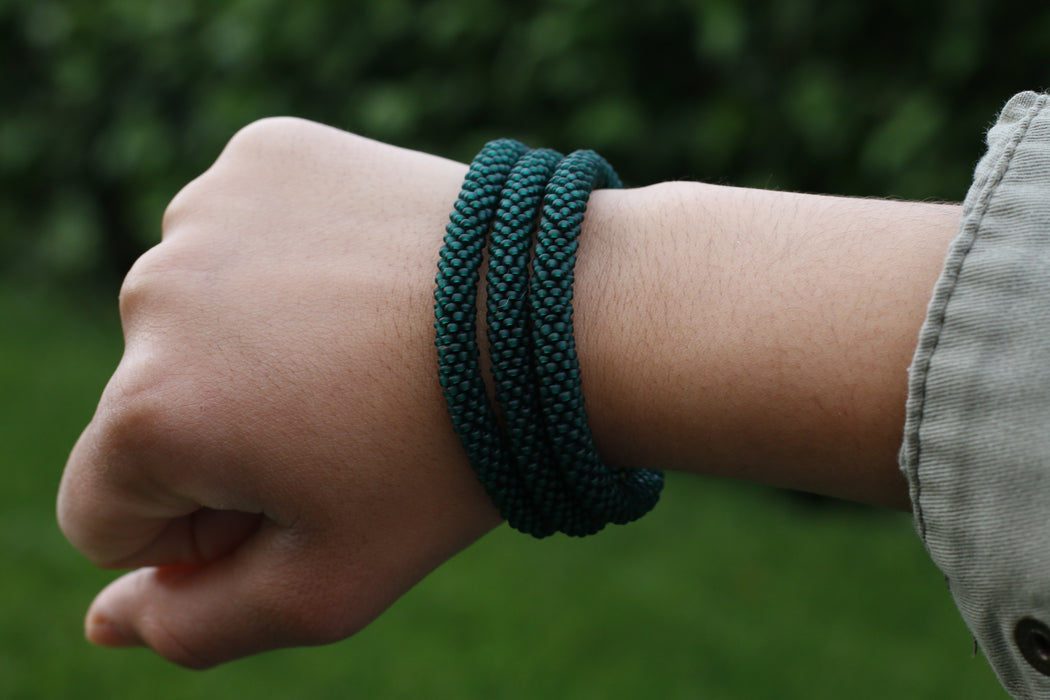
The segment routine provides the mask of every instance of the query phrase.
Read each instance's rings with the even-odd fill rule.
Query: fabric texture
[[[909,481],[917,529],[932,557],[946,577],[964,619],[1007,690],[1017,698],[1050,698],[1050,678],[1028,660],[1017,640],[1019,624],[1050,625],[1050,96],[1027,92],[1012,97],[988,134],[988,151],[977,166],[974,181],[964,203],[959,235],[952,245],[932,299],[912,367],[901,465]],[[1050,641],[1037,634],[1027,656],[1045,654],[1050,668]]]

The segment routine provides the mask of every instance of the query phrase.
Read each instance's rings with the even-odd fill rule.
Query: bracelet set
[[[573,280],[579,234],[591,190],[622,186],[611,166],[593,151],[576,151],[567,156],[548,149],[531,149],[515,140],[503,139],[488,143],[472,162],[451,216],[440,255],[435,293],[436,341],[439,360],[439,376],[451,418],[476,473],[496,507],[513,528],[540,538],[559,532],[578,537],[598,532],[608,523],[624,524],[642,516],[656,504],[664,481],[661,471],[609,468],[600,461],[587,424],[572,325]],[[487,241],[488,253],[486,320],[492,373],[502,424],[488,398],[479,363],[476,310],[480,269]]]

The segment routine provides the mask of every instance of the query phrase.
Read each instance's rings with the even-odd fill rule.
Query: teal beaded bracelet
[[[533,525],[527,531],[538,538],[559,531],[557,513],[568,513],[564,487],[550,483],[552,473],[546,435],[540,412],[532,350],[532,341],[529,314],[529,258],[546,185],[563,156],[554,150],[537,149],[522,156],[515,165],[506,183],[490,234],[487,285],[487,321],[492,373],[496,398],[502,414],[508,457],[513,463],[533,504]]]
[[[531,508],[520,501],[525,495],[518,472],[513,469],[505,454],[493,411],[488,401],[478,361],[479,354],[476,339],[476,292],[487,231],[504,184],[514,164],[528,149],[522,144],[507,139],[487,144],[471,165],[447,227],[439,261],[435,292],[436,342],[439,361],[439,378],[454,427],[466,450],[471,463],[495,505],[513,527],[520,530],[528,525],[520,519],[527,518]]]
[[[593,151],[575,151],[561,162],[547,187],[534,257],[530,295],[537,383],[549,441],[553,445],[567,487],[585,512],[593,517],[583,525],[581,534],[596,532],[607,522],[623,524],[637,519],[654,507],[662,490],[663,476],[660,471],[645,469],[626,470],[608,468],[602,463],[593,442],[586,418],[572,323],[573,282],[578,239],[591,191],[596,188],[618,188],[622,186],[615,172],[608,163]]]
[[[558,531],[577,536],[595,533],[609,523],[627,523],[643,515],[657,503],[663,480],[660,471],[610,469],[601,463],[587,425],[572,329],[572,289],[578,237],[591,189],[621,185],[610,165],[591,151],[578,151],[565,158],[551,150],[531,150],[516,141],[504,139],[487,144],[472,163],[450,219],[440,257],[435,292],[435,314],[440,377],[451,419],[474,469],[498,509],[512,527],[541,538]],[[488,400],[479,367],[475,317],[476,289],[485,239],[490,227],[487,320],[493,377],[503,421],[502,429]],[[538,220],[531,279],[528,261]]]

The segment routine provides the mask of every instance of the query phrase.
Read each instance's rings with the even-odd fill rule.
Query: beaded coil
[[[657,503],[663,483],[662,472],[645,469],[629,470],[606,467],[598,455],[587,423],[572,324],[573,283],[578,239],[590,194],[593,189],[622,187],[611,165],[591,150],[576,151],[567,156],[548,149],[533,150],[514,140],[503,139],[488,143],[473,160],[451,214],[439,260],[435,292],[435,322],[440,381],[452,421],[476,473],[496,507],[513,528],[540,538],[559,532],[576,537],[596,533],[609,523],[623,524],[641,517]],[[477,289],[486,243],[489,262],[486,284],[487,337],[500,418],[489,401],[480,369],[476,317]]]

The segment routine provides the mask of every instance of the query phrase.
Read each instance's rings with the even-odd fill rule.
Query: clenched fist
[[[272,119],[254,123],[236,135],[211,169],[180,192],[165,214],[163,241],[140,259],[129,273],[119,299],[127,349],[95,415],[74,449],[61,484],[57,514],[64,533],[90,560],[103,567],[134,568],[99,594],[86,618],[89,639],[108,646],[144,644],[177,663],[200,668],[268,648],[339,640],[364,626],[428,572],[499,522],[451,427],[436,376],[432,305],[433,278],[444,225],[466,170],[461,164],[384,145],[299,119]]]

